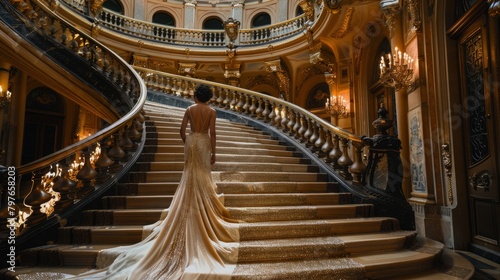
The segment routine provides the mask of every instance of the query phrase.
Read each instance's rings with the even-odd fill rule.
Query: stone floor
[[[491,280],[500,279],[500,264],[489,260],[482,257],[476,254],[469,252],[461,251],[457,252],[467,259],[474,265],[475,269],[475,273],[472,280]]]

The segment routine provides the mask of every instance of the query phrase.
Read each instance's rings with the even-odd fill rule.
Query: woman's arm
[[[212,110],[211,114],[210,123],[209,131],[210,130],[211,151],[211,164],[214,164],[216,160],[216,132],[215,128],[216,120],[216,113],[214,109],[210,109]]]
[[[181,125],[180,132],[180,136],[183,142],[184,143],[185,143],[186,137],[186,129],[188,121],[189,115],[188,113],[189,107],[185,112]]]

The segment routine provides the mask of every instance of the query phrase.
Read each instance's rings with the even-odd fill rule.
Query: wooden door
[[[496,145],[500,140],[495,129],[495,120],[492,116],[499,108],[495,108],[491,96],[491,74],[490,55],[492,50],[489,44],[487,25],[487,14],[473,21],[458,38],[458,44],[460,65],[462,112],[464,142],[466,177],[468,181],[468,192],[470,207],[471,229],[472,243],[500,252],[500,214],[498,168]]]

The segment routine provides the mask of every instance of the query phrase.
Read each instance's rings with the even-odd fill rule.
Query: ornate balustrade
[[[144,138],[142,134],[144,118],[141,113],[146,97],[146,88],[140,76],[122,59],[104,46],[78,30],[61,18],[51,12],[51,8],[38,1],[0,0],[0,19],[2,26],[9,26],[17,34],[66,71],[96,91],[82,98],[83,100],[97,96],[106,108],[114,112],[118,119],[96,133],[57,152],[17,168],[15,193],[9,189],[9,197],[5,196],[4,190],[0,208],[1,238],[15,231],[17,235],[51,218],[61,218],[69,207],[82,204],[81,201],[102,186],[114,183],[126,168],[140,152],[140,144]],[[4,232],[7,227],[9,232]]]
[[[359,185],[364,185],[363,178],[366,168],[363,157],[365,146],[360,137],[334,126],[306,110],[296,105],[277,98],[256,92],[221,84],[156,71],[144,68],[134,67],[140,74],[149,89],[171,95],[185,97],[191,97],[197,84],[202,83],[210,85],[214,93],[212,103],[222,108],[244,114],[273,126],[285,133],[293,137],[305,147],[326,162],[346,180]]]
[[[272,25],[259,28],[247,29],[241,29],[239,33],[239,44],[242,46],[248,46],[260,44],[269,43],[280,40],[299,34],[307,27],[306,24],[307,19],[304,14],[289,20]]]
[[[108,28],[124,34],[162,43],[167,43],[185,46],[216,47],[226,47],[228,43],[224,30],[207,30],[187,29],[172,27],[134,19],[103,8],[98,17],[100,24]],[[243,47],[275,42],[296,35],[300,35],[302,31],[306,28],[306,22],[308,19],[305,15],[301,15],[290,20],[260,28],[239,30],[239,38],[237,43]],[[88,1],[76,0],[62,0],[63,3],[86,16],[90,15],[88,5]]]
[[[355,200],[361,203],[371,203],[375,205],[376,214],[380,216],[390,216],[399,219],[403,229],[414,230],[415,226],[412,208],[407,202],[402,193],[402,165],[400,157],[400,141],[396,137],[388,135],[387,131],[392,125],[392,121],[387,118],[387,111],[382,108],[379,112],[379,118],[373,123],[379,133],[371,138],[358,136],[334,126],[299,106],[271,96],[227,85],[161,72],[139,67],[134,67],[144,80],[149,90],[162,94],[186,98],[191,98],[197,84],[203,83],[211,86],[214,95],[211,101],[214,105],[226,110],[233,111],[247,116],[274,128],[293,139],[301,148],[313,154],[329,171],[342,186],[356,196]]]

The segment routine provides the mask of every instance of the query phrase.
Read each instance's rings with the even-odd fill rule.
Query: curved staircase
[[[217,123],[217,162],[213,169],[213,175],[218,184],[218,193],[224,193],[225,204],[233,217],[244,221],[240,231],[241,240],[238,262],[232,279],[468,279],[475,271],[468,262],[459,263],[455,257],[443,263],[450,255],[441,243],[418,238],[416,232],[400,230],[398,221],[394,218],[374,217],[373,205],[351,203],[351,194],[339,192],[337,183],[327,182],[327,177],[306,159],[289,147],[250,127],[220,119]],[[93,268],[99,250],[140,241],[142,237],[142,226],[156,222],[168,207],[182,173],[184,156],[179,131],[183,109],[148,102],[145,108],[147,119],[147,144],[134,172],[129,172],[127,182],[116,184],[115,195],[102,198],[103,208],[85,211],[79,225],[61,227],[52,244],[27,250],[21,253],[21,267],[17,267],[15,273],[4,271],[0,278],[16,279],[61,279]]]

